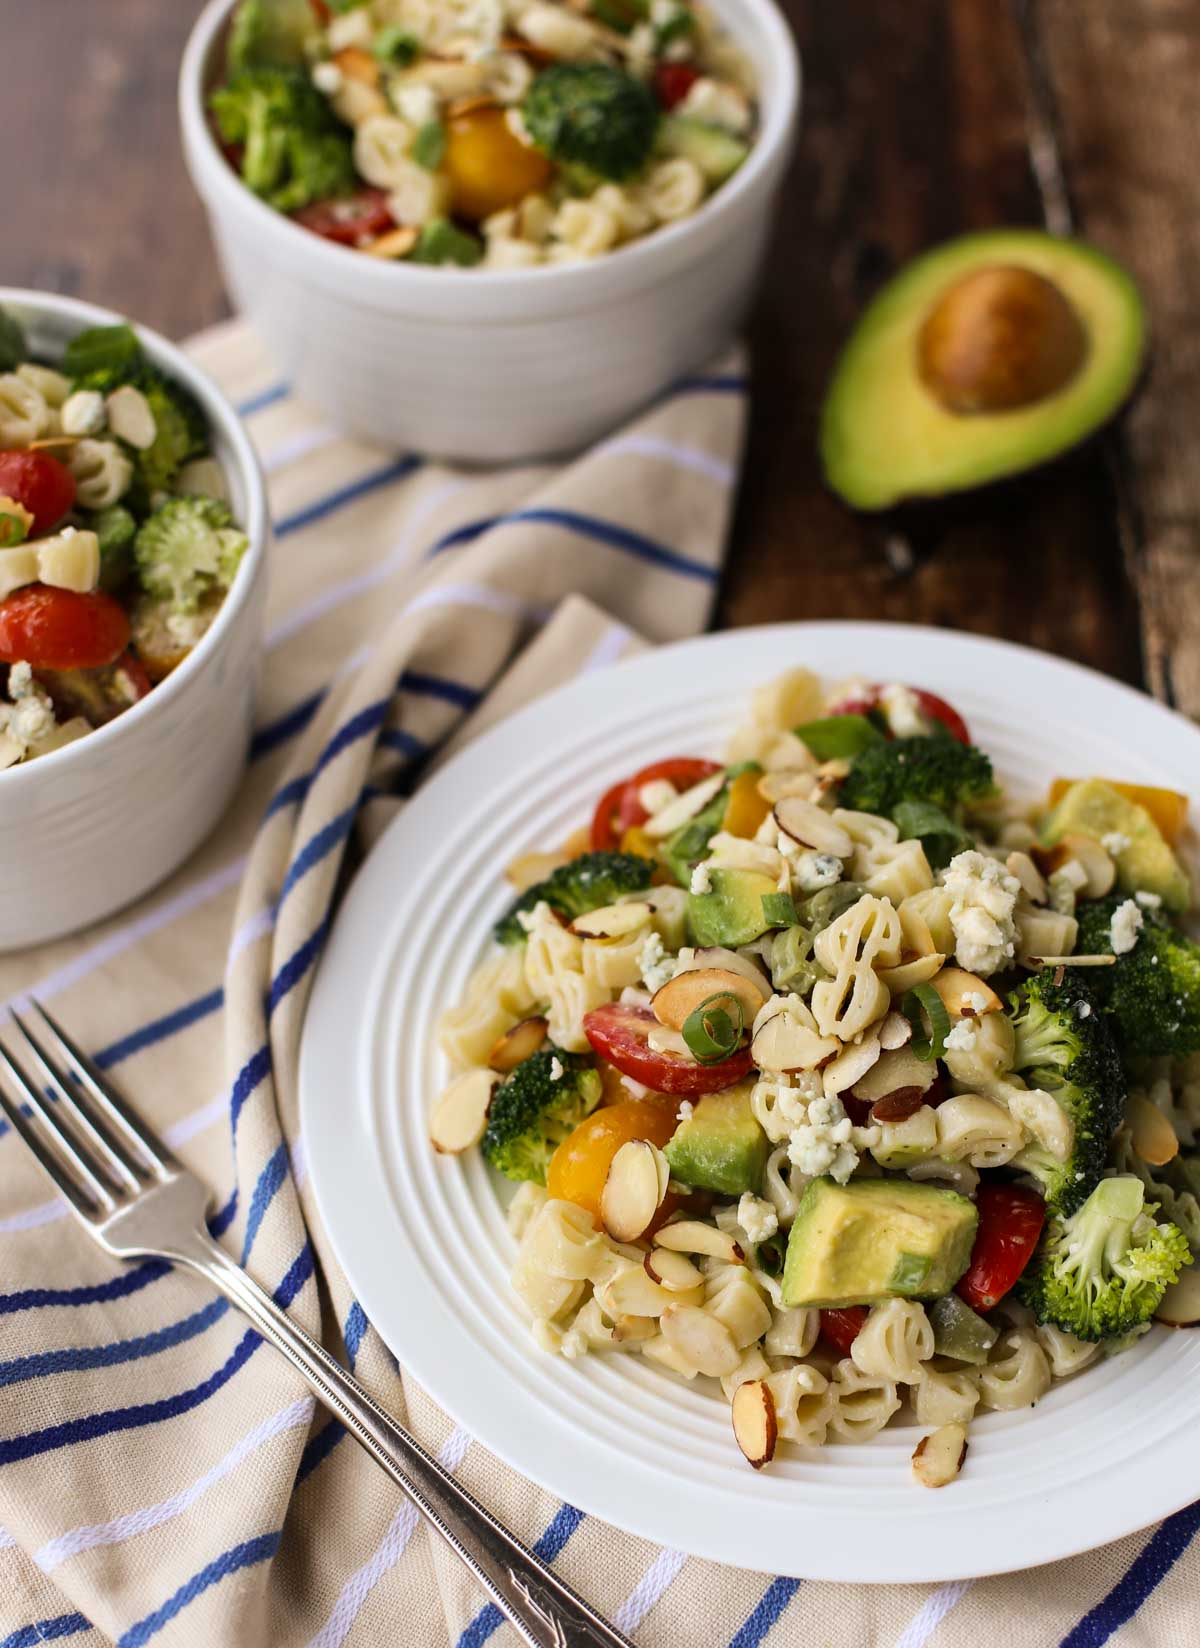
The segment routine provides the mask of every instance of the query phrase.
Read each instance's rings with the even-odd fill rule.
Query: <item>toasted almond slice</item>
[[[741,1248],[725,1231],[697,1220],[682,1220],[663,1226],[656,1234],[655,1240],[658,1246],[674,1251],[718,1258],[728,1263],[744,1263],[745,1256]]]
[[[961,968],[951,967],[942,969],[932,980],[933,987],[952,1017],[976,1016],[1000,1010],[1002,1006],[1001,998],[982,978]],[[966,1001],[968,997],[982,997],[986,1005],[979,1007]]]
[[[813,771],[797,769],[780,769],[763,774],[758,780],[758,793],[767,801],[773,804],[788,796],[799,796],[806,799],[811,797],[818,783]]]
[[[394,260],[403,258],[413,249],[419,237],[419,231],[411,225],[404,225],[390,230],[360,248],[366,255],[382,260]]]
[[[381,65],[373,55],[360,46],[347,46],[335,53],[332,59],[345,78],[373,88],[379,84],[381,73]]]
[[[946,1485],[957,1477],[967,1454],[967,1435],[965,1425],[952,1423],[943,1426],[921,1439],[912,1456],[912,1468],[914,1476],[923,1485],[934,1488]]]
[[[773,815],[779,830],[805,847],[844,859],[852,856],[854,844],[849,834],[835,822],[829,813],[814,802],[799,796],[786,796],[776,803]]]
[[[1069,966],[1097,967],[1114,965],[1117,959],[1116,955],[1112,953],[1052,955],[1030,955],[1024,959],[1024,965],[1037,970],[1046,966],[1062,967]]]
[[[672,1302],[661,1313],[661,1330],[669,1346],[690,1363],[699,1374],[719,1378],[731,1373],[738,1365],[741,1355],[730,1330],[712,1315],[696,1305]]]
[[[733,1396],[731,1407],[734,1434],[740,1448],[749,1463],[756,1469],[760,1469],[771,1461],[776,1449],[778,1433],[775,1403],[770,1387],[760,1380],[751,1380],[740,1385]]]
[[[132,384],[123,384],[107,395],[105,403],[109,428],[112,433],[139,451],[146,451],[154,442],[157,435],[157,423],[147,397]]]
[[[1111,891],[1116,879],[1116,867],[1112,858],[1103,846],[1092,837],[1077,833],[1067,833],[1052,848],[1037,855],[1039,865],[1046,875],[1052,875],[1072,859],[1079,864],[1087,878],[1081,894],[1090,899],[1104,897]]]
[[[537,883],[544,880],[555,870],[568,861],[565,853],[543,852],[530,852],[515,859],[505,868],[506,879],[521,893]]]
[[[664,1159],[661,1171],[658,1162],[661,1153],[650,1141],[635,1139],[623,1143],[613,1156],[601,1195],[600,1209],[603,1222],[610,1235],[617,1241],[632,1242],[642,1237],[650,1225],[666,1192],[669,1173]]]
[[[58,433],[37,439],[29,443],[26,450],[33,451],[65,449],[73,446],[86,437],[60,432]]]
[[[915,1087],[925,1094],[932,1085],[938,1072],[935,1060],[922,1061],[906,1046],[883,1053],[867,1073],[853,1088],[853,1097],[872,1104],[904,1088]]]
[[[822,1036],[797,1020],[792,1014],[781,1011],[762,1023],[753,1035],[752,1054],[757,1069],[778,1072],[814,1069],[838,1052],[839,1043],[835,1038]]]
[[[650,1278],[668,1291],[673,1293],[686,1292],[703,1284],[703,1277],[695,1265],[681,1252],[657,1246],[645,1256],[644,1267]]]
[[[605,1315],[614,1320],[627,1316],[658,1318],[667,1305],[683,1296],[662,1288],[649,1277],[640,1265],[630,1264],[596,1287],[595,1294]],[[703,1299],[702,1289],[685,1297]]]
[[[1129,1096],[1126,1106],[1126,1117],[1132,1131],[1133,1148],[1142,1160],[1153,1166],[1165,1165],[1179,1153],[1179,1140],[1174,1128],[1167,1117],[1143,1093],[1135,1092]]]
[[[762,1005],[763,998],[757,987],[738,972],[714,967],[678,973],[655,993],[651,1004],[657,1021],[669,1028],[680,1030],[693,1011],[714,995],[733,996],[740,1003],[745,1021],[752,1022]]]
[[[614,939],[628,936],[647,924],[652,916],[651,906],[638,900],[606,906],[586,913],[572,920],[569,930],[578,936],[599,940]]]
[[[489,94],[477,93],[456,98],[447,105],[446,118],[453,119],[483,109],[498,106],[497,99]]]
[[[656,1319],[650,1317],[626,1315],[617,1318],[613,1324],[612,1339],[614,1343],[641,1342],[654,1337],[658,1330]]]
[[[866,1075],[881,1057],[881,1047],[877,1034],[865,1033],[860,1043],[849,1043],[839,1054],[823,1067],[822,1074],[823,1085],[826,1096],[831,1097],[851,1088]]]
[[[720,791],[727,780],[723,771],[710,776],[682,793],[643,825],[644,833],[653,839],[661,839],[672,834],[702,810]]]
[[[908,1044],[912,1037],[912,1024],[904,1014],[894,1010],[885,1017],[880,1026],[879,1035],[881,1049],[885,1052],[896,1051]]]
[[[696,948],[690,960],[680,963],[678,974],[703,970],[709,968],[718,968],[737,973],[756,989],[760,996],[760,1005],[768,1000],[772,992],[770,981],[755,962],[733,950],[719,946]]]
[[[549,1024],[545,1017],[533,1016],[522,1021],[503,1034],[493,1045],[488,1056],[488,1064],[493,1070],[506,1074],[537,1052],[545,1040]]]
[[[923,1106],[925,1097],[924,1091],[916,1085],[897,1089],[873,1102],[869,1115],[870,1123],[898,1123],[906,1120]]]
[[[1200,1325],[1200,1267],[1193,1266],[1182,1274],[1176,1282],[1167,1288],[1155,1314],[1156,1320],[1170,1326],[1182,1328]]]
[[[1010,853],[1005,861],[1006,870],[1017,879],[1025,895],[1035,904],[1045,904],[1048,895],[1048,891],[1045,880],[1037,866],[1028,853],[1020,851],[1015,851]]]
[[[443,1153],[458,1154],[477,1144],[485,1131],[491,1098],[500,1078],[493,1071],[474,1068],[453,1080],[440,1097],[431,1114],[429,1128],[431,1142],[436,1150]]]

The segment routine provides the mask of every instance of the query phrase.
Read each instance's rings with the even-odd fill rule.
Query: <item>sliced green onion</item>
[[[822,889],[802,902],[799,908],[799,919],[809,927],[814,937],[831,924],[843,913],[863,896],[864,888],[859,884],[851,882],[840,882],[832,886]]]
[[[917,839],[921,841],[929,864],[934,869],[944,868],[955,854],[972,844],[972,838],[966,830],[940,808],[929,802],[921,800],[906,800],[898,803],[892,810],[892,818],[898,828],[901,839]]]
[[[66,347],[62,360],[62,370],[70,378],[79,378],[97,371],[120,371],[133,365],[140,357],[140,348],[136,335],[128,324],[89,328],[76,335]]]
[[[771,1276],[779,1276],[784,1264],[788,1237],[786,1231],[779,1230],[770,1237],[755,1246],[755,1259],[758,1267]]]
[[[413,160],[425,169],[431,171],[436,171],[444,158],[447,140],[445,126],[435,118],[423,125],[418,131],[412,143],[411,152]]]
[[[25,338],[21,327],[13,317],[4,310],[0,308],[0,371],[8,372],[13,370],[28,358]]]
[[[921,983],[910,988],[901,1002],[901,1010],[912,1026],[913,1034],[910,1046],[913,1053],[918,1059],[927,1062],[944,1054],[946,1042],[951,1027],[949,1012],[937,992],[930,983]],[[925,1029],[926,1016],[930,1025],[929,1033]]]
[[[791,927],[799,921],[794,902],[789,893],[764,894],[761,899],[763,918],[770,927]]]
[[[884,741],[883,734],[865,715],[845,714],[818,719],[795,727],[795,732],[819,761],[855,757],[871,745]]]
[[[738,998],[727,993],[717,993],[703,1001],[686,1019],[682,1028],[682,1035],[689,1049],[698,1062],[705,1064],[717,1063],[730,1056],[737,1048],[742,1036],[744,1021],[742,1006]]]
[[[399,25],[390,25],[379,31],[372,43],[372,52],[378,61],[405,68],[415,62],[421,51],[420,41],[407,29]]]
[[[28,523],[23,516],[0,509],[0,548],[12,548],[25,541],[28,535]]]
[[[827,976],[824,968],[812,958],[814,934],[803,925],[798,924],[776,932],[772,938],[769,962],[773,986],[778,991],[807,996],[815,983]]]

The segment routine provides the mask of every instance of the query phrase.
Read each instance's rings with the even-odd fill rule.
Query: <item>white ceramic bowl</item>
[[[144,699],[107,725],[54,753],[0,774],[0,952],[40,943],[95,922],[140,896],[178,867],[211,830],[236,789],[248,751],[263,611],[269,519],[264,485],[255,453],[234,412],[209,378],[163,338],[139,326],[138,335],[148,357],[197,397],[210,423],[214,454],[225,472],[232,510],[251,541],[234,583],[211,628],[187,659]],[[53,362],[73,335],[91,325],[115,323],[125,317],[83,303],[28,291],[0,288],[0,305],[23,323],[32,352]]]
[[[701,365],[736,332],[753,294],[773,216],[773,202],[790,156],[799,102],[799,65],[791,33],[772,0],[713,0],[715,12],[751,58],[759,80],[762,115],[759,135],[748,161],[693,217],[592,262],[516,271],[468,271],[384,263],[323,241],[263,204],[238,180],[213,139],[204,97],[219,78],[225,22],[232,0],[211,0],[193,30],[181,65],[180,100],[184,150],[192,178],[209,211],[215,242],[234,301],[253,321],[282,371],[303,396],[348,430],[384,445],[479,462],[520,459],[570,450],[607,432],[679,377]]]

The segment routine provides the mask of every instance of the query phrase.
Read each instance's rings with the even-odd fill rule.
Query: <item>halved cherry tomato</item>
[[[28,662],[34,669],[61,670],[101,668],[115,662],[129,646],[130,624],[124,608],[111,596],[101,593],[80,593],[33,584],[0,601],[0,663]]]
[[[957,1284],[956,1292],[974,1310],[988,1312],[1008,1294],[1028,1264],[1037,1246],[1046,1218],[1045,1202],[1035,1191],[1017,1185],[981,1184],[976,1196],[979,1222],[968,1269]]]
[[[509,127],[505,110],[497,105],[469,107],[447,119],[444,168],[451,187],[454,214],[478,222],[515,204],[550,181],[552,163],[538,150],[520,141]]]
[[[148,695],[152,689],[152,683],[144,664],[133,650],[126,650],[116,663],[115,670],[122,673],[127,680],[135,702]]]
[[[716,1064],[703,1065],[674,1054],[654,1052],[648,1045],[649,1033],[660,1027],[650,1009],[609,1004],[587,1012],[582,1023],[589,1042],[595,1051],[624,1074],[660,1093],[694,1095],[719,1091],[743,1079],[753,1066],[749,1045]]]
[[[842,1356],[849,1356],[853,1342],[867,1321],[868,1311],[865,1307],[854,1306],[836,1309],[821,1309],[820,1314],[821,1333]]]
[[[653,82],[655,92],[660,103],[664,109],[671,110],[684,101],[699,77],[699,72],[688,64],[661,62],[655,68]]]
[[[719,764],[697,758],[680,757],[667,759],[654,763],[613,785],[606,791],[596,809],[591,828],[591,846],[594,851],[615,851],[625,831],[642,825],[649,815],[637,798],[641,786],[654,780],[666,779],[682,791],[720,770]]]
[[[942,724],[952,737],[968,746],[971,741],[966,723],[954,708],[939,696],[919,687],[910,687],[924,716]],[[866,689],[866,693],[848,698],[829,709],[828,715],[857,714],[866,716],[880,707],[882,686],[875,684]]]
[[[395,227],[395,221],[387,205],[387,193],[381,189],[365,186],[349,197],[314,202],[292,214],[296,222],[321,237],[342,245],[353,246],[364,240],[373,239]]]
[[[629,781],[624,779],[612,786],[605,792],[594,813],[590,836],[592,851],[616,851],[620,839],[617,827],[617,821],[621,802]]]
[[[641,1138],[661,1147],[669,1141],[677,1126],[677,1100],[666,1098],[625,1099],[597,1110],[579,1124],[557,1148],[549,1164],[546,1186],[551,1197],[573,1202],[599,1219],[601,1197],[611,1162],[622,1143]]]
[[[30,536],[41,536],[53,530],[75,504],[76,484],[70,470],[47,452],[0,451],[0,496],[7,496],[33,513],[34,520]]]

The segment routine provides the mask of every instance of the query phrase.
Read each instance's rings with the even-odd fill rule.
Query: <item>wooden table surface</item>
[[[784,0],[804,54],[803,138],[780,206],[777,238],[751,331],[756,358],[751,439],[719,619],[727,625],[799,617],[873,617],[934,623],[1023,641],[1145,685],[1183,710],[1200,716],[1200,468],[1189,448],[1200,432],[1200,174],[1195,157],[1195,86],[1200,83],[1200,10],[1188,0],[906,0]],[[1132,267],[1147,293],[1156,342],[1150,372],[1129,414],[1112,434],[1037,474],[957,501],[878,520],[854,515],[822,488],[813,446],[819,402],[838,341],[880,280],[913,253],[961,230],[1043,222],[1044,199],[1031,160],[1030,126],[1056,133],[1079,229]],[[111,304],[178,338],[228,313],[203,216],[181,164],[174,109],[176,65],[198,0],[41,0],[7,9],[6,141],[0,166],[9,223],[2,278]]]

